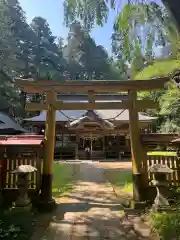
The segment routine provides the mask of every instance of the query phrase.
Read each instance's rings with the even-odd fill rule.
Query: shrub
[[[178,209],[177,211],[171,212],[152,213],[150,214],[151,224],[152,226],[157,232],[161,238],[163,240],[167,240],[172,239],[170,240],[176,239],[180,239],[180,212]]]

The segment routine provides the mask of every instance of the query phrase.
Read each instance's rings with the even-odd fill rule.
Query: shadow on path
[[[38,239],[49,240],[56,240],[60,239],[67,240],[107,240],[109,239],[120,240],[133,239],[131,240],[142,239],[158,239],[154,236],[152,236],[150,230],[140,217],[134,215],[127,217],[124,213],[119,211],[122,207],[119,203],[117,198],[110,183],[107,182],[104,175],[103,170],[94,163],[80,163],[79,180],[71,194],[69,194],[57,201],[57,208],[50,220],[49,226],[43,237]]]

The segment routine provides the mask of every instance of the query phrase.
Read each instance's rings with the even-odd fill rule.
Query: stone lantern
[[[172,78],[175,82],[177,87],[180,88],[180,71],[178,71],[180,70],[176,71],[176,73],[172,75]]]
[[[165,210],[169,208],[169,203],[167,199],[168,187],[167,175],[172,173],[174,171],[167,166],[162,164],[154,164],[154,165],[150,167],[149,172],[153,174],[154,176],[154,180],[152,181],[154,185],[156,188],[157,194],[152,207],[152,210],[156,211],[161,210]]]
[[[179,157],[180,159],[180,137],[176,138],[173,140],[171,142],[172,145],[175,146],[178,159]]]
[[[38,170],[34,167],[30,165],[20,165],[11,173],[19,175],[18,176],[18,186],[19,194],[17,199],[14,203],[14,207],[20,209],[20,208],[25,209],[29,209],[31,208],[31,204],[30,200],[28,196],[28,188],[29,184],[28,181],[28,177],[29,173],[31,173],[36,171]]]

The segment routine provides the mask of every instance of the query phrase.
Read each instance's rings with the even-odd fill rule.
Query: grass
[[[130,171],[120,171],[122,172],[118,172],[120,173],[115,177],[110,176],[111,180],[111,183],[116,187],[122,188],[120,189],[125,192],[130,193],[132,192],[132,172]],[[114,175],[113,172],[112,174]]]
[[[118,198],[120,203],[125,206],[128,206],[132,198],[133,187],[132,180],[132,172],[128,170],[110,169],[104,169],[106,177],[107,178],[109,182],[111,182],[113,188]]]
[[[68,192],[72,190],[74,181],[75,171],[75,165],[71,164],[58,163],[54,163],[53,168],[53,186],[52,184],[53,190],[52,188],[53,197],[59,197]]]
[[[106,169],[104,170],[108,180],[110,181],[112,185],[115,189],[115,191],[122,193],[127,193],[129,196],[132,195],[133,190],[132,177],[132,172],[128,170],[109,169],[108,169]],[[160,151],[154,151],[152,152],[148,152],[147,155],[152,156],[177,156],[176,152]]]

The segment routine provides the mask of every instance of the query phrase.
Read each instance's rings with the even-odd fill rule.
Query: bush
[[[31,239],[33,233],[35,229],[36,225],[37,214],[33,212],[16,212],[18,213],[8,210],[3,212],[1,208],[0,219],[0,239],[6,240],[10,240],[15,239],[22,240]]]
[[[152,213],[150,214],[151,222],[152,227],[155,229],[161,238],[163,240],[167,240],[180,239],[180,212],[178,209],[177,211],[171,212]]]

